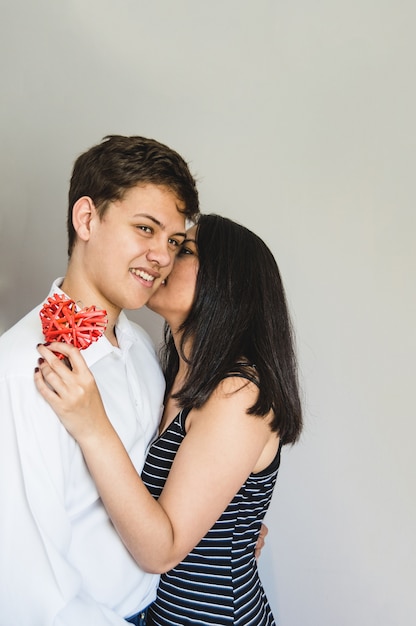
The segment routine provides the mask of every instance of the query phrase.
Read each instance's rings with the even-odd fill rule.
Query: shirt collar
[[[130,322],[124,312],[122,311],[119,316],[116,323],[115,328],[118,342],[120,347],[113,346],[108,339],[104,335],[94,342],[86,349],[81,351],[87,365],[90,367],[102,358],[113,352],[119,353],[129,349],[134,340],[134,336]],[[53,282],[48,297],[50,297],[56,294],[68,296],[62,290],[60,286],[63,282],[64,278],[60,277]]]

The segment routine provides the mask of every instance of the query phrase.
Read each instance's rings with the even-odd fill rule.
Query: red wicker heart
[[[72,344],[80,350],[85,349],[93,342],[97,340],[104,332],[107,325],[107,314],[105,310],[100,310],[93,306],[88,307],[78,310],[74,301],[69,299],[64,295],[54,294],[53,297],[49,297],[39,313],[46,342],[60,341]]]

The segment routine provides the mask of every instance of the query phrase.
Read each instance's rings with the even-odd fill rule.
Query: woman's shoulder
[[[246,360],[239,360],[229,370],[220,382],[215,390],[214,395],[219,399],[223,398],[229,400],[230,396],[239,395],[237,402],[241,402],[245,397],[247,402],[252,404],[257,398],[259,391],[259,380],[257,371],[255,365]]]
[[[258,388],[259,384],[259,377],[257,369],[255,364],[245,359],[241,359],[236,362],[230,369],[225,376],[224,381],[230,379],[236,379],[235,383],[239,379],[245,379],[245,380],[255,384]]]

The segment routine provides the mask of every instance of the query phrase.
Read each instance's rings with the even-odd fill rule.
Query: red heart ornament
[[[39,313],[46,342],[59,341],[71,344],[81,350],[86,349],[90,344],[98,339],[104,333],[108,320],[106,311],[97,309],[95,306],[85,307],[78,311],[75,302],[64,295],[54,294],[53,297],[49,297]],[[63,359],[63,354],[58,356]]]

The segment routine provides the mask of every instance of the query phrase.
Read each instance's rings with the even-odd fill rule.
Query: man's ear
[[[90,197],[86,196],[82,196],[73,204],[72,217],[73,225],[79,239],[85,241],[89,241],[91,230],[91,221],[97,214],[94,203]]]

